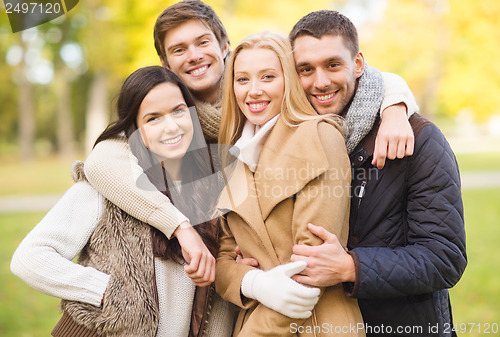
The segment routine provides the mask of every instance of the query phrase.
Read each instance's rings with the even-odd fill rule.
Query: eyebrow
[[[146,119],[146,117],[153,116],[162,115],[162,113],[158,112],[147,112],[142,118],[142,119]],[[170,113],[174,111],[175,111],[181,107],[187,107],[187,104],[183,103],[180,103],[178,104],[172,108]]]
[[[172,50],[184,45],[185,45],[185,42],[180,42],[182,43],[177,43],[167,47],[166,50],[169,52],[173,51]],[[207,32],[194,38],[193,41],[195,41],[208,37],[212,37],[212,34],[211,34]]]
[[[333,56],[322,62],[323,63],[330,63],[330,62],[342,60],[343,59],[339,56]],[[299,68],[305,66],[309,66],[310,64],[310,62],[301,62],[296,65],[296,68]]]

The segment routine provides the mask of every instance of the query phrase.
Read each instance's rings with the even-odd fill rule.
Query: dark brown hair
[[[98,138],[94,146],[100,142],[108,139],[126,137],[129,141],[132,153],[137,157],[139,165],[143,168],[148,181],[168,197],[179,211],[188,217],[212,254],[216,254],[218,247],[216,234],[218,223],[218,219],[207,221],[211,217],[217,195],[215,189],[209,184],[196,182],[213,173],[212,165],[208,148],[199,144],[205,144],[201,129],[194,133],[190,147],[182,160],[181,168],[182,176],[182,184],[187,183],[182,194],[174,188],[168,188],[175,185],[163,166],[146,147],[138,130],[136,120],[140,106],[145,97],[153,88],[162,83],[172,83],[179,87],[186,103],[189,107],[193,125],[198,118],[191,93],[175,74],[165,68],[158,66],[149,66],[137,70],[126,79],[120,91],[116,105],[117,109],[118,119],[109,125]],[[153,249],[155,256],[167,259],[171,258],[180,263],[183,259],[179,244],[176,238],[168,240],[165,235],[152,226]]]
[[[319,39],[324,35],[342,36],[347,47],[350,51],[354,59],[359,51],[359,41],[357,31],[355,26],[347,17],[336,11],[328,10],[320,10],[318,11],[312,12],[301,18],[293,27],[289,35],[289,39],[293,47],[296,39],[301,36],[312,36]]]
[[[185,0],[172,5],[166,8],[157,19],[154,28],[154,42],[156,50],[161,60],[168,66],[164,41],[167,31],[180,25],[190,20],[199,20],[211,29],[218,41],[221,49],[224,50],[225,43],[229,43],[229,39],[226,31],[221,21],[213,9],[209,6],[201,1],[195,0]]]

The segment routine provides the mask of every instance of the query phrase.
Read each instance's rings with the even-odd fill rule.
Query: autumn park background
[[[47,336],[59,317],[58,300],[35,292],[10,273],[9,263],[16,246],[71,184],[70,165],[76,159],[85,160],[93,142],[112,117],[114,99],[125,77],[138,67],[160,63],[153,45],[152,29],[156,18],[172,1],[144,0],[82,0],[74,9],[56,20],[19,33],[12,32],[2,3],[0,10],[0,336],[11,337]],[[405,79],[414,93],[422,114],[438,125],[446,135],[458,158],[462,175],[469,264],[461,281],[451,290],[455,321],[461,336],[500,335],[500,287],[497,279],[500,258],[500,164],[500,0],[328,0],[301,1],[259,0],[207,0],[225,24],[233,47],[248,34],[266,29],[287,33],[299,18],[311,11],[321,9],[336,9],[347,15],[358,26],[361,48],[369,64],[382,70],[397,73]]]

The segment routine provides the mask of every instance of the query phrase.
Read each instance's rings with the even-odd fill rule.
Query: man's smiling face
[[[220,83],[222,79],[224,71],[224,59],[228,51],[228,47],[226,42],[222,50],[216,37],[210,28],[204,22],[195,19],[186,22],[168,31],[165,36],[164,43],[169,69],[173,71],[193,93],[198,99],[206,101],[216,101],[220,95]]]
[[[324,35],[319,39],[309,35],[303,35],[296,38],[293,51],[296,68],[302,86],[310,102],[319,114],[342,114],[344,110],[354,95],[356,88],[356,80],[362,75],[364,68],[364,59],[361,52],[354,56],[346,46],[342,36],[330,35]]]

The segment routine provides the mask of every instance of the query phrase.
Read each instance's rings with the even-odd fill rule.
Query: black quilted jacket
[[[416,114],[409,119],[415,133],[415,150],[413,156],[387,162],[381,171],[371,165],[376,128],[360,143],[350,156],[353,171],[349,247],[356,266],[356,283],[343,284],[350,295],[358,298],[368,336],[384,335],[427,336],[451,336],[451,308],[447,289],[456,285],[467,265],[463,211],[458,166],[451,148],[438,128],[420,115]]]

